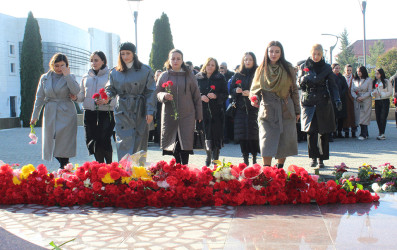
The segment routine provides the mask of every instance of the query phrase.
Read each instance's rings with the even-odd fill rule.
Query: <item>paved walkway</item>
[[[371,122],[369,129],[370,139],[363,141],[351,138],[347,139],[336,139],[330,145],[331,156],[329,161],[324,161],[327,167],[319,172],[325,174],[331,174],[333,170],[333,166],[338,165],[343,162],[354,171],[364,163],[370,164],[377,166],[386,162],[391,162],[397,165],[397,129],[394,121],[388,121],[386,132],[387,139],[383,141],[375,140],[378,133],[376,122]],[[39,139],[38,144],[34,145],[29,145],[30,138],[28,136],[30,128],[16,128],[14,129],[0,130],[0,160],[10,164],[17,163],[23,165],[31,163],[35,166],[42,163],[46,165],[49,170],[57,170],[60,164],[55,159],[51,162],[41,160],[41,128],[37,128],[36,132]],[[80,165],[87,161],[93,161],[94,157],[89,155],[84,140],[84,127],[78,127],[77,144],[77,156],[71,159],[71,163],[76,163]],[[307,142],[302,142],[298,144],[298,155],[287,159],[286,165],[293,164],[306,168],[310,172],[314,171],[309,167],[310,163],[307,153]],[[233,144],[227,144],[222,149],[220,155],[220,160],[229,161],[236,164],[242,162],[242,158],[239,145]],[[172,156],[163,156],[158,144],[149,144],[148,153],[148,162],[156,162],[163,159],[169,161]],[[205,151],[196,151],[195,154],[190,156],[190,163],[199,166],[203,166],[205,161]],[[117,160],[116,152],[114,152],[113,160]]]

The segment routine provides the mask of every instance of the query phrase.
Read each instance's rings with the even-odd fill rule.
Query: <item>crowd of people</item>
[[[177,163],[189,164],[189,156],[193,154],[194,132],[201,129],[204,135],[204,148],[207,156],[204,164],[209,167],[214,160],[218,160],[224,144],[233,142],[240,145],[242,157],[245,164],[257,163],[258,153],[264,166],[271,166],[274,157],[278,168],[283,168],[287,157],[298,154],[297,142],[306,139],[312,167],[324,167],[324,161],[329,159],[329,142],[336,138],[356,138],[359,126],[358,140],[369,139],[368,126],[371,119],[372,103],[374,99],[376,119],[379,130],[378,140],[386,140],[385,131],[391,96],[396,97],[396,84],[397,74],[388,80],[383,69],[375,69],[375,79],[371,79],[365,66],[357,67],[355,74],[351,65],[345,65],[343,76],[339,64],[328,65],[324,59],[322,45],[314,44],[308,58],[294,66],[286,60],[282,44],[276,40],[267,44],[265,56],[259,66],[254,52],[247,52],[242,55],[241,64],[235,68],[235,73],[229,70],[225,62],[220,63],[210,56],[201,67],[194,67],[190,61],[185,62],[182,50],[172,49],[164,65],[164,71],[153,72],[151,68],[139,61],[135,45],[129,42],[122,43],[119,48],[118,63],[114,69],[108,69],[105,53],[98,51],[93,52],[90,58],[91,68],[79,84],[71,73],[66,55],[57,52],[49,62],[50,70],[40,77],[30,124],[36,124],[43,107],[42,158],[50,161],[54,156],[63,168],[76,153],[77,115],[73,101],[82,103],[84,111],[84,125],[88,154],[94,155],[96,162],[113,162],[111,140],[113,136],[116,142],[118,161],[125,155],[148,149],[148,139],[159,143],[164,155],[173,155]]]

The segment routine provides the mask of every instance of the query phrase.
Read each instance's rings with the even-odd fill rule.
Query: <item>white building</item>
[[[39,26],[42,40],[43,64],[45,73],[49,69],[48,65],[51,57],[58,52],[64,53],[68,57],[71,70],[71,73],[75,74],[78,80],[87,72],[90,67],[89,57],[92,51],[100,50],[104,52],[107,57],[108,67],[111,68],[117,65],[118,47],[120,43],[120,39],[119,35],[102,31],[94,28],[90,28],[86,31],[76,27],[56,20],[37,18]],[[21,90],[20,77],[19,73],[20,69],[20,56],[25,28],[26,22],[26,18],[18,18],[6,15],[0,13],[0,118],[19,117],[21,99],[20,94]]]

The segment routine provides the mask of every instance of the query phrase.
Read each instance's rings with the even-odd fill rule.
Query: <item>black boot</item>
[[[312,168],[317,167],[318,162],[317,164],[317,158],[312,158],[311,165]]]
[[[276,165],[278,169],[279,169],[283,168],[284,164],[282,163],[277,163],[277,165]]]
[[[184,165],[187,165],[189,160],[189,153],[184,151],[181,151],[180,155],[181,159],[181,163]]]
[[[103,150],[97,148],[94,154],[95,158],[98,163],[104,163],[105,161],[104,162],[105,155]]]
[[[212,159],[215,160],[219,160],[220,150],[219,148],[215,148],[212,153]]]
[[[249,154],[243,154],[244,163],[248,166],[249,164]]]
[[[352,138],[357,138],[356,133],[357,132],[352,132]]]
[[[325,165],[324,164],[322,159],[319,159],[319,168],[324,168]]]
[[[342,132],[340,131],[338,131],[338,133],[337,137],[339,138],[343,138]]]
[[[252,155],[252,160],[253,164],[256,164],[257,162],[256,158],[257,156],[256,155]]]
[[[206,156],[207,154],[205,164],[208,168],[210,166],[211,162],[211,151],[206,151]]]
[[[349,138],[349,132],[345,132],[345,138]]]

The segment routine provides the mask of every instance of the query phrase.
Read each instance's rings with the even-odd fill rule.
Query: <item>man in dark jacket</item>
[[[221,74],[223,74],[227,82],[231,79],[234,74],[234,73],[228,70],[227,68],[227,64],[224,62],[223,61],[220,65],[220,66],[219,70]]]

